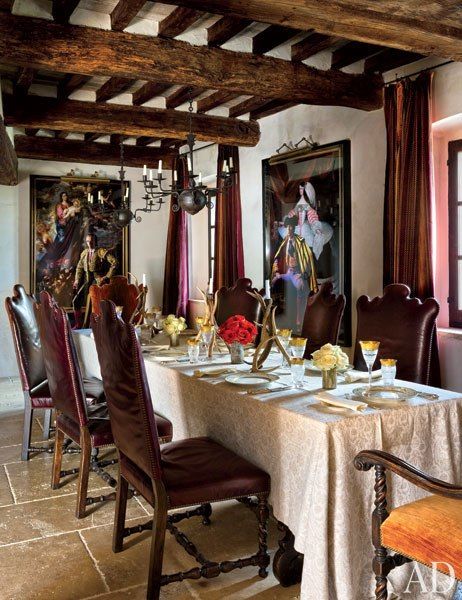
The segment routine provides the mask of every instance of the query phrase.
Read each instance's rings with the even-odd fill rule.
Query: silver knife
[[[273,393],[281,391],[284,391],[293,389],[293,386],[280,386],[282,387],[270,388],[259,388],[255,390],[247,390],[246,394],[251,395],[259,395]]]

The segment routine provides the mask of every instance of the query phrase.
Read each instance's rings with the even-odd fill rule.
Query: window
[[[449,218],[449,296],[448,300],[449,306],[449,325],[452,327],[462,327],[462,140],[449,142],[448,147],[448,153],[449,157],[448,164],[448,196]]]

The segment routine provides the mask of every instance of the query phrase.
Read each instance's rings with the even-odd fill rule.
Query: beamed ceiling
[[[332,105],[372,111],[382,107],[383,74],[431,56],[460,61],[462,57],[462,9],[459,1],[375,0],[182,0],[158,2],[139,0],[53,0],[50,13],[27,12],[28,1],[0,0],[0,75],[2,79],[5,124],[16,128],[15,146],[19,157],[72,160],[99,163],[117,162],[115,149],[122,139],[134,147],[127,159],[134,165],[165,159],[168,164],[184,141],[189,126],[185,111],[189,97],[195,101],[194,129],[198,140],[250,146],[259,142],[259,119],[299,104]]]

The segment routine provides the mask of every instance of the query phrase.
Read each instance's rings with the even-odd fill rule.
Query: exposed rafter
[[[372,44],[366,44],[359,42],[350,42],[335,50],[332,55],[331,68],[334,69],[339,69],[348,66],[368,57],[384,49],[383,47]]]
[[[365,60],[364,71],[368,73],[383,73],[390,70],[395,69],[407,64],[414,62],[423,58],[423,56],[418,54],[393,49],[385,50]]]
[[[145,0],[119,0],[111,14],[111,28],[114,30],[121,31],[125,29],[131,22],[134,19],[145,3]]]
[[[184,7],[179,7],[171,13],[159,23],[158,34],[160,37],[169,38],[173,38],[181,34],[198,20],[203,14],[201,11],[189,9]]]
[[[190,99],[193,100],[206,91],[206,89],[201,87],[189,86],[184,86],[175,91],[174,93],[167,97],[166,102],[166,108],[169,109],[177,108],[179,106],[189,101]]]
[[[288,102],[275,100],[270,101],[265,103],[259,108],[255,109],[250,112],[250,118],[257,120],[266,117],[293,107],[296,104]]]
[[[112,77],[96,91],[96,102],[104,102],[111,99],[127,90],[133,84],[133,80],[131,79],[119,77]]]
[[[204,113],[217,107],[236,98],[236,94],[232,92],[222,91],[217,91],[206,97],[197,101],[197,111],[200,113]]]
[[[28,68],[21,68],[15,83],[15,93],[27,94],[30,87],[33,81],[35,73],[34,69]]]
[[[382,78],[348,74],[338,71],[322,71],[302,64],[265,56],[256,56],[249,58],[249,54],[191,45],[185,42],[70,25],[64,26],[26,17],[21,17],[5,13],[0,22],[0,62],[36,68],[45,68],[60,72],[143,79],[159,82],[171,78],[181,85],[192,85],[209,89],[223,89],[237,93],[300,103],[346,106],[368,110],[376,109],[382,106]],[[24,39],[39,39],[41,44],[24,44]]]
[[[152,137],[142,136],[137,138],[136,143],[137,146],[146,146],[153,143],[160,141],[158,137]]]
[[[5,123],[12,126],[32,128],[42,128],[74,132],[91,131],[95,134],[104,135],[116,132],[130,137],[149,136],[163,138],[185,138],[190,130],[190,117],[187,112],[170,110],[103,103],[95,111],[95,104],[71,100],[61,101],[49,98],[28,96],[19,98],[4,94],[4,103]],[[253,121],[245,121],[201,114],[192,114],[192,126],[198,140],[236,145],[253,146],[258,143],[260,135],[259,124]]]
[[[84,134],[84,141],[87,142],[93,142],[107,134],[105,133],[96,133],[88,132]]]
[[[243,101],[238,104],[231,107],[229,111],[229,116],[233,118],[241,116],[251,112],[251,111],[256,110],[268,103],[271,100],[260,97],[252,97]]]
[[[64,99],[70,96],[73,92],[77,90],[87,83],[91,78],[89,75],[68,75],[59,83],[58,88],[57,94],[59,99]]]
[[[342,41],[342,38],[316,33],[312,33],[311,35],[295,44],[291,48],[291,57],[293,61],[302,61]]]
[[[208,12],[291,27],[302,30],[313,28],[320,33],[339,36],[352,40],[392,47],[408,51],[462,61],[462,24],[451,18],[451,11],[460,10],[460,0],[446,0],[443,7],[449,17],[443,22],[434,18],[434,11],[424,3],[406,2],[365,0],[360,3],[347,0],[325,0],[321,3],[316,0],[246,0],[179,0],[163,0],[164,3],[199,8]],[[399,10],[395,7],[399,4]]]
[[[95,164],[120,165],[120,148],[115,144],[88,142],[77,140],[60,139],[44,137],[15,136],[15,146],[18,157],[23,158],[49,160]],[[124,145],[124,162],[126,166],[140,168],[145,164],[155,164],[161,159],[166,168],[171,168],[176,155],[175,151],[157,148],[145,148],[132,145]]]
[[[53,0],[52,5],[52,14],[55,21],[62,24],[68,23],[71,16],[74,11],[79,3],[80,0]]]
[[[36,136],[39,131],[39,129],[37,128],[26,128],[25,131],[26,135],[31,136]]]
[[[299,31],[279,25],[270,25],[270,26],[252,38],[252,46],[254,54],[263,54],[284,43],[293,38]]]
[[[162,83],[151,82],[147,82],[143,86],[133,93],[132,101],[134,105],[139,106],[150,100],[155,97],[160,95],[171,87],[171,85]]]
[[[3,121],[0,116],[0,185],[7,185],[9,186],[18,184],[18,162],[15,150],[8,135]]]
[[[231,39],[249,26],[252,22],[252,20],[232,17],[223,17],[207,29],[207,35],[208,45],[211,47],[217,47],[222,45]]]

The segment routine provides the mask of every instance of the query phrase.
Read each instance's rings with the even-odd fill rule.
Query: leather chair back
[[[346,300],[344,295],[336,295],[332,293],[333,287],[332,282],[326,282],[321,285],[318,291],[308,297],[301,334],[301,336],[307,338],[307,343],[305,353],[305,358],[311,358],[312,353],[327,343],[337,344],[341,321],[345,306]]]
[[[160,450],[154,412],[141,351],[133,325],[124,322],[117,317],[115,304],[109,301],[101,301],[101,315],[92,314],[91,323],[98,354],[114,440],[118,451],[154,480],[161,480]]]
[[[5,298],[5,307],[9,319],[23,390],[28,392],[44,382],[47,378],[40,337],[34,310],[34,297],[27,294],[22,285],[18,284],[13,287],[13,296]]]
[[[143,290],[141,285],[129,284],[126,276],[113,276],[110,282],[101,286],[95,285],[90,286],[89,292],[91,300],[92,312],[94,314],[101,315],[100,305],[102,300],[110,300],[118,306],[123,307],[122,314],[122,319],[126,322],[137,322],[138,313],[141,307],[140,296]]]
[[[252,281],[247,278],[242,278],[237,280],[234,286],[230,288],[222,287],[217,292],[217,306],[215,316],[216,321],[219,327],[230,317],[238,314],[243,315],[249,322],[261,322],[262,316],[261,308],[257,300],[248,294],[247,292],[257,291],[252,286]]]
[[[436,320],[439,310],[439,303],[433,298],[428,298],[422,303],[419,299],[410,297],[410,289],[405,284],[392,284],[385,287],[383,296],[371,299],[367,296],[361,296],[357,302],[357,313],[358,317],[354,361],[355,369],[367,370],[361,351],[359,340],[373,340],[380,341],[378,356],[373,368],[380,368],[379,358],[397,358],[397,377],[404,380],[428,385],[430,370],[430,362],[433,337],[436,333]]]
[[[88,419],[85,393],[80,368],[69,321],[64,310],[59,307],[48,292],[42,291],[40,295],[40,304],[35,305],[36,315],[42,343],[45,366],[48,378],[48,384],[54,405],[58,411],[78,424],[82,427],[88,425]]]

